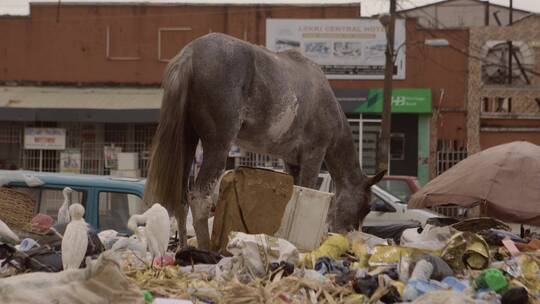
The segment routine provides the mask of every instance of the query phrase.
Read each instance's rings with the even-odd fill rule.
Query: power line
[[[481,61],[483,63],[488,63],[488,64],[506,68],[508,66],[501,64],[495,64],[486,60],[486,59],[473,55],[468,51],[464,51],[450,44],[449,47],[465,55],[469,58]],[[456,36],[452,37],[451,33],[447,33],[448,36],[460,41],[465,45],[468,45],[469,49],[471,49],[479,53],[483,53],[484,52],[483,48],[476,45],[470,43],[470,41],[463,40],[460,36]],[[437,23],[442,26],[442,29],[451,30],[453,29],[440,22],[436,17],[432,15],[428,12],[422,7],[418,8],[429,17],[430,17],[434,20],[437,20]],[[540,76],[540,72],[538,72],[533,69],[523,67],[523,70],[532,74],[536,76]],[[432,29],[426,28],[421,28],[424,30],[431,36],[435,38],[440,37],[440,36],[434,34]],[[404,0],[415,6],[417,5],[411,1],[413,0]]]

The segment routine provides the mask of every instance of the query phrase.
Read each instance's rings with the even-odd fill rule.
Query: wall
[[[540,59],[540,46],[538,42],[540,38],[540,16],[532,16],[518,22],[511,26],[503,27],[482,27],[471,29],[469,51],[472,58],[469,63],[468,116],[467,122],[468,138],[468,150],[473,153],[494,145],[514,140],[527,140],[540,145],[540,104],[536,100],[540,95]],[[488,85],[483,83],[482,74],[483,59],[486,53],[484,46],[487,41],[509,41],[507,40],[526,42],[532,50],[533,65],[527,72],[532,83],[526,84],[521,82],[510,84]],[[484,98],[496,99],[494,98],[512,99],[512,105],[511,110],[493,113],[484,111],[482,102]],[[501,70],[507,69],[505,61],[501,66]],[[517,64],[514,60],[513,70],[517,68]]]
[[[419,26],[426,28],[438,29],[453,28],[460,28],[480,26],[490,25],[498,25],[493,13],[497,12],[498,17],[502,25],[507,25],[509,22],[509,10],[508,8],[473,0],[456,0],[454,1],[448,1],[437,4],[406,10],[400,13],[408,17],[415,17],[419,19]],[[513,15],[513,20],[515,21],[529,14],[529,12],[518,10],[514,10]],[[486,14],[488,14],[490,20],[486,20]]]
[[[57,4],[32,4],[30,17],[0,17],[0,56],[9,59],[0,61],[0,82],[23,82],[85,84],[97,83],[116,84],[133,84],[158,85],[167,61],[159,61],[158,49],[158,33],[161,28],[161,59],[172,58],[187,43],[210,32],[223,32],[259,44],[265,44],[265,17],[308,18],[355,18],[360,16],[360,4],[329,6],[265,6],[261,5],[239,6],[190,5],[102,4],[79,5],[75,4],[61,4],[57,21]],[[109,56],[107,57],[107,36],[109,34]],[[175,31],[167,30],[175,27]]]

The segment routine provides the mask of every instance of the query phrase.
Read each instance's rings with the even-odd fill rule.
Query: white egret
[[[20,243],[20,240],[18,236],[11,230],[7,224],[1,220],[0,221],[0,242],[13,245]]]
[[[69,208],[70,203],[69,196],[73,191],[70,187],[65,187],[62,192],[63,193],[64,201],[60,208],[58,212],[57,219],[57,223],[60,224],[69,223],[70,221]]]
[[[128,222],[128,228],[138,235],[138,225],[145,224],[145,230],[147,246],[152,255],[152,265],[154,257],[161,257],[166,253],[170,236],[170,219],[167,210],[159,204],[156,203],[141,215],[133,215]]]
[[[88,227],[83,217],[85,210],[83,206],[77,203],[69,206],[69,211],[71,219],[70,223],[66,227],[62,241],[61,247],[63,268],[64,270],[69,269],[78,269],[80,266],[86,254],[88,243]]]

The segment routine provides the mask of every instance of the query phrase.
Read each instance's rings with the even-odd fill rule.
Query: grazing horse
[[[249,151],[266,154],[283,159],[286,165],[286,171],[292,175],[296,185],[314,188],[323,160],[336,186],[335,216],[329,217],[331,230],[339,232],[356,229],[369,211],[370,187],[382,177],[384,173],[368,179],[362,172],[348,122],[325,76],[318,65],[294,50],[276,53],[224,34],[212,33],[190,42],[167,66],[163,81],[164,92],[159,123],[154,139],[144,199],[147,204],[161,203],[177,218],[182,245],[185,241],[185,226],[188,204],[192,211],[194,227],[200,249],[209,249],[209,234],[207,222],[212,206],[211,195],[219,178],[224,171],[229,151],[233,143]],[[193,187],[189,193],[187,185],[190,169],[199,139],[203,148],[203,162]]]

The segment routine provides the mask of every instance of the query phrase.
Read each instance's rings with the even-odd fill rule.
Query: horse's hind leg
[[[208,228],[208,219],[213,204],[212,199],[212,193],[220,177],[224,171],[228,154],[232,140],[225,142],[220,138],[221,144],[217,141],[203,141],[203,159],[201,168],[197,177],[193,191],[190,194],[190,205],[193,216],[193,224],[196,234],[199,249],[208,250],[210,245],[210,236]]]

